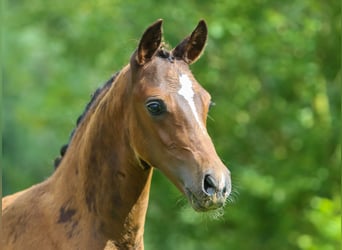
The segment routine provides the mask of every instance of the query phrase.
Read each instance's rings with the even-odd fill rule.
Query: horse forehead
[[[168,62],[164,62],[162,67],[160,69],[160,76],[164,78],[165,79],[160,79],[162,84],[166,84],[173,89],[177,91],[185,86],[188,91],[191,87],[194,90],[198,90],[199,84],[191,72],[187,64],[180,62],[176,62],[172,63]]]
[[[196,93],[202,89],[200,85],[195,78],[191,72],[188,65],[184,62],[178,61],[171,62],[166,59],[162,58],[156,58],[154,62],[149,65],[144,73],[144,77],[148,85],[152,87],[156,87],[161,90],[166,91],[170,93],[178,92],[182,88],[186,87],[186,90],[190,90],[190,89]]]
[[[204,90],[192,75],[191,73],[187,72],[177,72],[169,76],[165,78],[167,79],[162,79],[160,83],[166,86],[164,86],[171,95],[176,94],[185,97],[186,99],[191,98],[193,98],[199,94]]]

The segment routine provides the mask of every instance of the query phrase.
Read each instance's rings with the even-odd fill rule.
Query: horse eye
[[[150,114],[154,116],[157,116],[162,114],[166,111],[166,107],[163,101],[161,100],[151,100],[146,103],[146,107]]]
[[[216,103],[212,101],[210,101],[209,106],[209,110],[216,105]]]

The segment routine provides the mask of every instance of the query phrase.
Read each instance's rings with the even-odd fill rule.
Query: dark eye
[[[166,108],[165,103],[161,100],[151,100],[146,103],[146,107],[150,114],[154,116],[157,116],[163,114],[166,110]]]
[[[216,105],[216,103],[212,101],[210,101],[209,106],[209,110]]]

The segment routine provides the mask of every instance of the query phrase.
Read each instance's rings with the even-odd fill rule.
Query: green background
[[[340,106],[341,56],[340,43],[341,21],[339,1],[307,0],[283,1],[260,0],[198,1],[115,0],[81,1],[11,0],[4,3],[3,90],[3,146],[2,173],[3,195],[15,192],[47,178],[53,171],[53,160],[59,153],[60,146],[68,141],[69,134],[75,125],[76,119],[82,112],[92,92],[127,63],[145,28],[158,18],[164,18],[164,40],[174,46],[193,30],[199,19],[204,18],[209,25],[209,39],[205,54],[191,68],[198,81],[210,92],[216,105],[211,111],[208,128],[219,154],[232,172],[234,190],[231,202],[226,206],[224,215],[215,220],[209,216],[195,213],[185,202],[176,188],[157,170],[154,175],[145,231],[145,249],[157,249],[198,250],[202,249],[267,250],[303,249],[308,250],[331,250],[340,248],[341,227],[340,220]]]

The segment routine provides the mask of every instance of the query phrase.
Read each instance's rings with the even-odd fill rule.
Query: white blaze
[[[193,114],[197,122],[202,130],[204,130],[204,127],[202,123],[199,118],[199,117],[195,104],[194,99],[194,95],[193,86],[191,81],[187,75],[183,74],[182,73],[179,77],[179,82],[180,80],[181,87],[178,92],[181,96],[183,96],[188,103]]]

